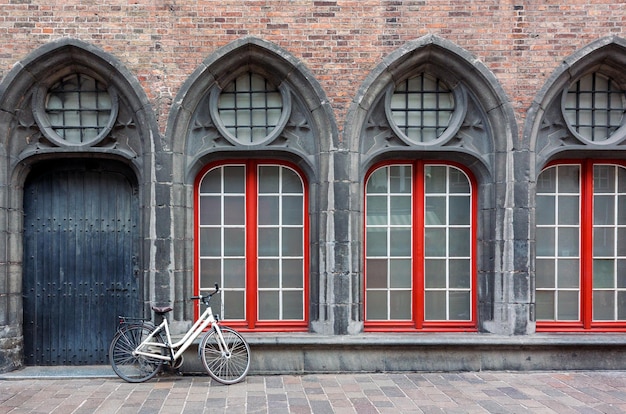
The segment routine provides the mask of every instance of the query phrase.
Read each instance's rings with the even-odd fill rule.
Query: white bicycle
[[[114,371],[119,377],[128,382],[144,382],[154,377],[161,370],[164,363],[169,363],[175,370],[182,365],[184,352],[207,327],[211,326],[200,342],[198,350],[203,365],[210,376],[222,384],[233,384],[242,380],[247,374],[250,364],[250,348],[244,338],[234,329],[220,325],[219,319],[213,315],[209,302],[212,296],[220,291],[217,283],[214,292],[203,296],[194,296],[191,300],[201,300],[206,309],[185,335],[176,344],[172,342],[167,318],[158,326],[138,318],[120,317],[120,326],[109,347],[109,360]],[[155,313],[162,316],[171,311],[173,307],[152,307]]]

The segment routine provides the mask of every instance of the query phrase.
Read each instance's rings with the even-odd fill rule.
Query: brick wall
[[[155,0],[110,1],[105,6],[94,0],[35,1],[21,0],[1,0],[0,8],[0,77],[32,50],[58,37],[71,36],[96,45],[117,57],[139,78],[158,113],[160,126],[164,130],[170,104],[181,84],[212,51],[242,36],[253,35],[275,43],[303,61],[315,75],[328,95],[341,128],[350,101],[366,75],[388,54],[406,42],[427,34],[436,34],[465,48],[484,62],[498,77],[512,101],[521,126],[532,99],[547,77],[566,56],[594,40],[607,35],[624,35],[626,19],[626,3],[615,0],[572,0],[567,2],[518,0],[514,1],[475,0],[471,1],[431,0],[361,0],[339,1],[313,0]]]

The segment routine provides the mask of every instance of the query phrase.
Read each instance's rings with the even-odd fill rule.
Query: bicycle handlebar
[[[215,283],[215,290],[211,293],[208,294],[204,296],[200,295],[201,296],[193,296],[189,298],[192,300],[202,300],[207,305],[213,295],[219,292],[219,287],[218,283]]]

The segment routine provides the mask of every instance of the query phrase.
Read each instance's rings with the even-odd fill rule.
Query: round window
[[[287,94],[284,88],[279,88],[263,77],[254,73],[248,72],[233,80],[221,91],[217,89],[213,93],[219,93],[216,100],[217,125],[223,134],[241,144],[254,145],[265,141],[278,134],[286,122],[287,114],[285,110],[285,102],[287,98]]]
[[[98,142],[110,132],[117,114],[117,106],[115,94],[101,82],[85,74],[75,73],[64,77],[45,91],[40,91],[39,95],[43,106],[44,117],[38,117],[38,121],[47,137],[58,144],[75,146],[92,145]]]
[[[417,76],[404,80],[395,87],[389,103],[389,108],[392,122],[400,132],[410,140],[419,143],[427,143],[438,140],[450,125],[455,109],[455,100],[453,91],[442,81],[423,73]]]
[[[563,114],[571,131],[583,139],[592,142],[600,142],[608,140],[624,121],[624,113],[626,106],[626,96],[623,90],[610,78],[598,73],[592,73],[584,76],[572,84],[568,90],[564,92],[563,101]]]

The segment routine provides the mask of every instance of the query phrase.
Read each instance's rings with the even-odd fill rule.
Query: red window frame
[[[413,316],[412,320],[364,320],[364,330],[370,332],[402,332],[423,331],[446,332],[473,332],[477,330],[477,268],[476,264],[477,252],[477,217],[478,207],[477,186],[474,176],[467,167],[455,162],[441,161],[413,160],[380,162],[372,166],[364,178],[363,202],[366,207],[366,186],[370,176],[381,167],[400,165],[411,165],[413,172],[412,178],[413,192],[412,209],[413,220],[412,237],[413,241],[412,254],[412,277],[413,285],[412,298]],[[424,281],[425,249],[424,245],[425,233],[425,191],[424,168],[429,165],[455,167],[465,173],[471,186],[471,201],[470,236],[472,242],[470,248],[470,296],[471,316],[470,320],[429,321],[424,319],[425,288]],[[363,223],[364,244],[363,263],[364,280],[367,281],[366,253],[366,244],[367,226],[364,218]],[[366,283],[364,282],[363,289],[363,295],[364,309],[366,309]],[[414,241],[421,240],[420,244]]]
[[[198,174],[194,183],[194,295],[198,295],[200,290],[200,239],[199,235],[200,225],[200,185],[205,174],[213,168],[231,165],[244,165],[246,172],[245,192],[246,196],[245,227],[246,287],[245,291],[246,309],[244,320],[224,320],[229,326],[244,331],[257,331],[280,332],[308,331],[309,321],[309,274],[310,270],[309,215],[308,211],[309,199],[308,184],[302,171],[296,166],[291,163],[280,160],[235,159],[215,162],[206,165]],[[263,165],[287,167],[295,171],[301,179],[303,184],[303,216],[304,221],[303,232],[303,263],[304,269],[303,291],[304,299],[303,320],[277,320],[271,321],[259,320],[257,295],[258,289],[257,269],[258,225],[257,207],[258,197],[258,167]],[[200,316],[200,306],[195,306],[194,311],[195,320]]]
[[[593,321],[593,218],[593,202],[594,192],[593,170],[595,165],[612,165],[626,168],[626,161],[610,159],[605,160],[595,159],[565,159],[551,162],[543,168],[541,172],[551,167],[559,165],[576,165],[580,167],[580,206],[581,210],[580,217],[580,298],[580,321],[556,321],[536,320],[536,332],[586,332],[590,331],[609,332],[621,332],[626,331],[626,321]]]

